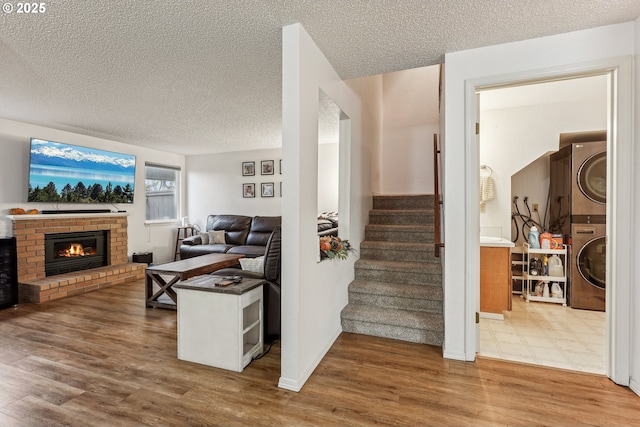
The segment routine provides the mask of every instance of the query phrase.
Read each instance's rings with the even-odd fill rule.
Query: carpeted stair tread
[[[432,210],[371,210],[369,213],[369,223],[374,224],[388,224],[419,225],[433,223],[434,211]]]
[[[440,274],[442,269],[439,261],[429,262],[388,261],[383,260],[358,259],[355,263],[356,269],[371,270],[396,271],[410,273],[415,273]]]
[[[439,331],[444,331],[444,323],[442,314],[415,311],[411,310],[405,310],[391,309],[354,304],[348,304],[342,311],[341,315],[343,319],[400,327],[411,329],[419,329]]]
[[[383,215],[406,215],[427,214],[433,214],[434,210],[432,209],[373,209],[369,211],[370,214]]]
[[[442,300],[443,296],[442,287],[417,285],[409,284],[384,282],[356,279],[349,286],[349,292],[406,298],[433,300]]]
[[[433,243],[384,241],[370,241],[364,240],[360,246],[360,254],[362,259],[398,261],[430,262],[436,262],[436,260]]]
[[[352,320],[342,318],[342,328],[344,332],[361,334],[366,335],[422,344],[437,346],[442,346],[444,339],[444,332],[430,329],[412,328],[367,322],[365,321]]]
[[[419,233],[430,232],[432,233],[435,230],[433,224],[416,225],[406,224],[367,224],[364,228],[369,228],[373,230],[379,230],[401,232],[415,232]]]
[[[420,226],[416,225],[384,224],[369,224],[365,226],[365,240],[383,242],[383,241],[406,242],[434,242],[434,229],[433,225],[424,225]]]
[[[435,197],[434,195],[420,194],[422,195],[408,195],[398,194],[396,195],[376,195],[373,200],[373,205],[374,209],[433,209]]]
[[[395,240],[400,241],[407,241],[407,236],[412,234],[425,240],[429,235],[431,240],[433,240],[434,226],[427,223],[422,225],[410,224],[367,224],[365,227],[365,233],[366,239],[375,240],[368,237],[371,233],[386,233],[392,236],[397,235]]]
[[[419,242],[402,242],[376,241],[366,240],[361,242],[360,248],[377,249],[383,249],[391,251],[419,251],[417,252],[426,251],[432,251],[434,246],[432,242],[421,243]]]
[[[365,305],[373,307],[407,310],[412,310],[424,312],[439,313],[443,313],[443,294],[441,286],[434,286],[416,285],[401,283],[394,283],[373,281],[360,279],[356,279],[349,286],[349,303]]]

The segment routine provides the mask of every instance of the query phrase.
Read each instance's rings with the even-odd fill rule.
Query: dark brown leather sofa
[[[241,254],[247,257],[253,258],[264,255],[267,242],[271,234],[276,227],[281,225],[281,216],[258,216],[252,217],[240,215],[209,215],[204,231],[215,231],[224,230],[226,243],[222,244],[202,244],[201,236],[197,235],[184,239],[180,247],[180,258],[185,259],[206,254],[215,253]]]

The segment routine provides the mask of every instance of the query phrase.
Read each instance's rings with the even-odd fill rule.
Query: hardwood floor
[[[143,280],[41,305],[24,304],[12,309],[0,310],[0,426],[199,426],[222,425],[364,425],[638,425],[640,418],[640,398],[627,389],[616,385],[605,377],[486,359],[470,363],[442,359],[440,348],[352,334],[342,334],[299,394],[278,388],[280,347],[277,343],[265,357],[253,361],[241,374],[176,360],[176,311],[145,308]]]

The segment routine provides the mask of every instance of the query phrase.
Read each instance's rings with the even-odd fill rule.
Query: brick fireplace
[[[81,214],[15,215],[9,217],[13,224],[13,233],[17,242],[19,294],[21,302],[42,303],[143,278],[146,264],[128,263],[127,246],[128,238],[126,213],[99,213],[95,214]],[[45,234],[69,233],[96,230],[107,230],[107,266],[49,276],[45,273]]]

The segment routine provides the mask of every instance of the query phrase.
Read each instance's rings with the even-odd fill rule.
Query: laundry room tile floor
[[[604,312],[574,309],[557,304],[534,302],[527,303],[518,295],[512,295],[512,312],[504,312],[504,320],[482,318],[480,325],[480,356],[502,359],[599,374],[605,374],[606,333],[606,316]]]

